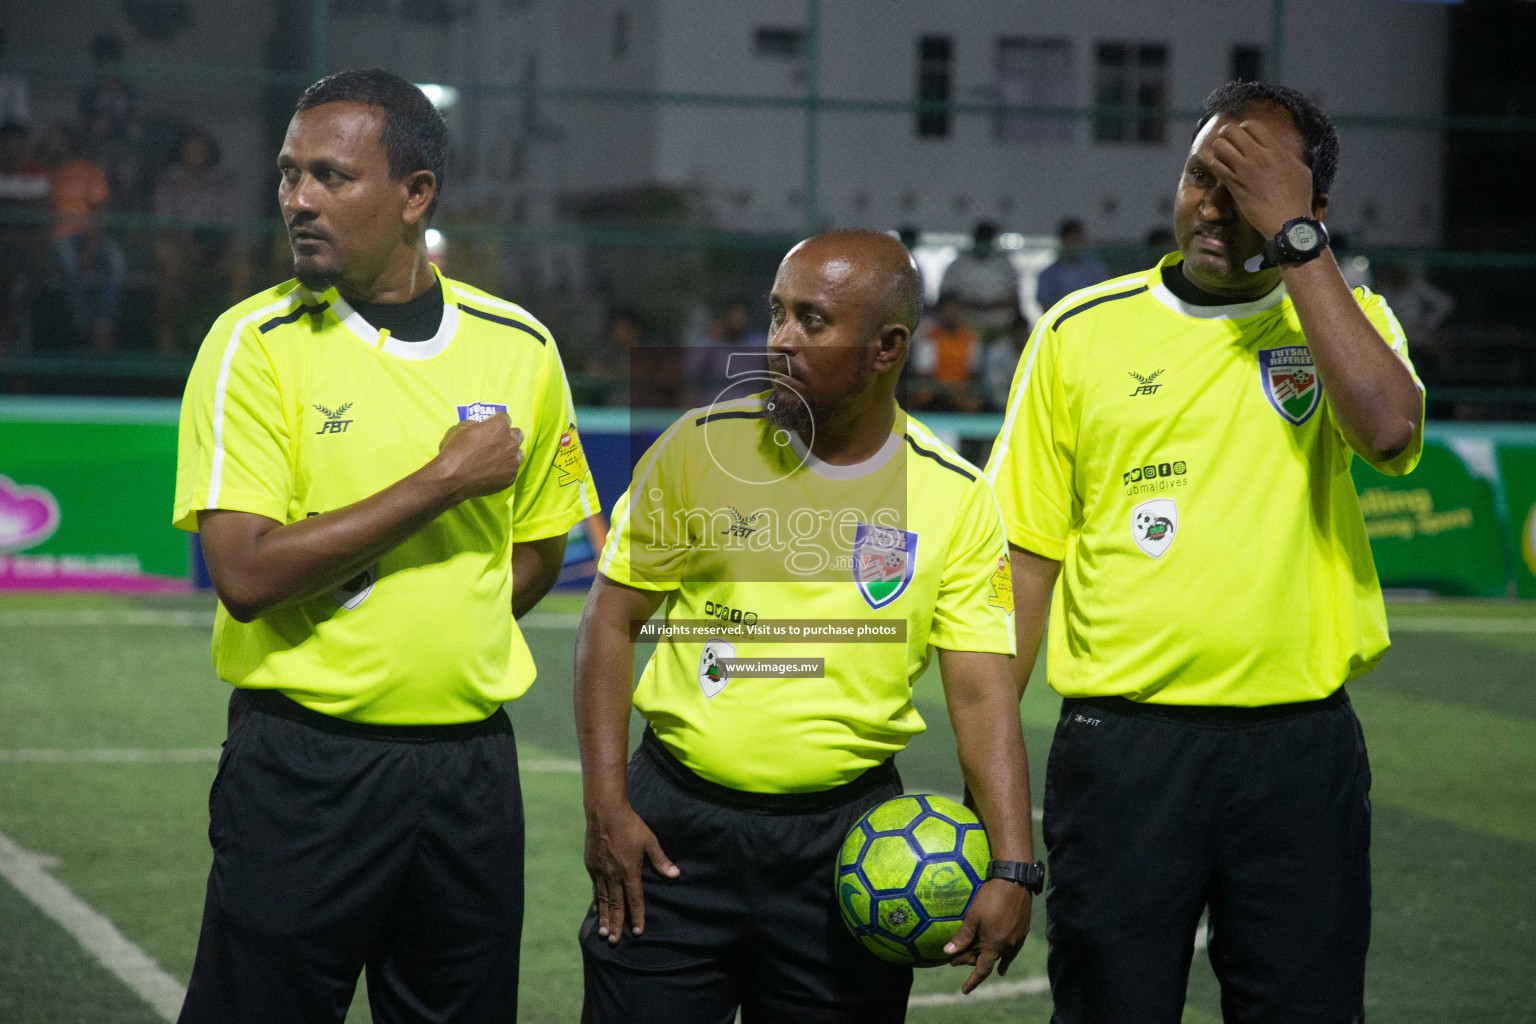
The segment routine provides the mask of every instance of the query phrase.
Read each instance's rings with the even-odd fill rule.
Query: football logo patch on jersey
[[[872,609],[879,609],[896,600],[905,590],[915,574],[917,554],[918,535],[913,532],[858,522],[852,553],[853,574],[860,593]]]
[[[1178,529],[1178,511],[1176,502],[1169,498],[1158,498],[1138,504],[1133,510],[1131,527],[1133,539],[1138,548],[1153,558],[1160,558],[1169,548],[1175,539]]]
[[[721,692],[729,682],[729,677],[722,660],[735,658],[737,653],[735,645],[724,640],[712,639],[704,644],[698,668],[698,682],[706,698],[711,698]]]
[[[1290,423],[1297,425],[1303,424],[1313,415],[1320,403],[1322,392],[1311,353],[1307,345],[1258,350],[1258,355],[1262,386],[1267,399],[1275,410]]]
[[[354,610],[367,599],[378,579],[377,564],[368,567],[358,574],[345,582],[331,592],[332,599],[344,610]]]
[[[1014,598],[1010,564],[1007,556],[1000,556],[995,570],[991,578],[991,587],[988,599],[988,606],[1001,609],[1007,614],[1012,614],[1014,610]]]
[[[569,423],[567,428],[561,433],[555,457],[555,464],[559,473],[557,482],[561,487],[582,481],[587,474],[587,465],[574,421]]]
[[[498,404],[483,402],[474,402],[469,404],[456,406],[459,422],[468,421],[481,422],[498,413],[508,413],[508,407],[504,404]]]

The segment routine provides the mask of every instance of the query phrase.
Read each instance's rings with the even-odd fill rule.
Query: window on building
[[[997,42],[997,94],[1000,107],[995,120],[994,133],[998,141],[1068,143],[1072,139],[1072,117],[1028,114],[1006,108],[1025,106],[1069,108],[1075,104],[1076,82],[1072,48],[1069,39],[1057,38],[1002,37]]]
[[[754,32],[753,55],[761,59],[784,60],[797,60],[801,58],[804,46],[804,29],[797,27],[758,27]]]
[[[1167,136],[1168,61],[1166,44],[1156,43],[1102,42],[1097,45],[1094,130],[1096,142],[1162,144]]]
[[[629,12],[623,8],[613,11],[611,42],[611,48],[612,58],[615,63],[620,63],[626,60],[629,54],[630,46],[630,25]]]
[[[944,137],[949,135],[951,113],[949,107],[952,92],[953,48],[951,36],[925,35],[918,39],[918,101],[925,105],[918,110],[916,128],[919,137]]]
[[[1264,52],[1261,46],[1240,44],[1233,47],[1231,61],[1231,79],[1244,82],[1258,82],[1264,80]]]

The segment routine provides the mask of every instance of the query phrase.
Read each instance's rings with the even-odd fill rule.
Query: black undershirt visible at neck
[[[382,303],[348,300],[353,309],[375,329],[388,332],[391,337],[406,342],[430,341],[437,333],[441,324],[444,302],[442,284],[435,276],[432,287],[420,296],[402,303]]]
[[[1206,292],[1188,279],[1182,272],[1182,261],[1161,267],[1163,285],[1178,298],[1191,305],[1209,307],[1232,305],[1254,300],[1247,300]]]

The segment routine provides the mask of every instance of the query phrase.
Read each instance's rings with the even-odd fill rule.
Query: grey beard
[[[813,430],[817,414],[800,395],[784,386],[775,384],[765,402],[764,416],[772,426],[798,435],[803,439],[807,439]]]

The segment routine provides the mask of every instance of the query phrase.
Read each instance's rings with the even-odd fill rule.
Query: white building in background
[[[1169,222],[1171,197],[1194,124],[1184,116],[1141,122],[1129,118],[1063,119],[995,113],[920,113],[888,106],[922,97],[939,102],[1077,107],[1142,105],[1174,112],[1198,109],[1209,91],[1231,78],[1265,76],[1274,4],[1269,0],[1190,4],[1087,0],[1069,5],[1040,0],[821,0],[819,23],[819,91],[825,100],[866,101],[864,110],[823,109],[817,128],[819,215],[824,226],[915,224],[926,230],[964,230],[981,217],[1030,235],[1048,234],[1065,215],[1079,216],[1098,239],[1132,241]],[[696,197],[709,223],[729,229],[796,231],[805,223],[803,184],[806,129],[804,108],[681,104],[601,110],[583,103],[561,105],[554,187],[570,196],[653,182],[675,186]],[[805,0],[594,0],[559,4],[565,26],[543,66],[550,85],[648,89],[685,97],[716,93],[795,100],[806,93]],[[1335,115],[1431,118],[1443,112],[1449,20],[1441,5],[1379,0],[1288,0],[1284,7],[1283,76]],[[1439,236],[1442,142],[1437,132],[1345,125],[1331,221],[1356,244],[1433,245]]]
[[[817,70],[825,107],[817,119],[817,206],[822,226],[914,224],[925,231],[964,232],[979,218],[1030,236],[1050,234],[1063,216],[1080,216],[1099,241],[1135,241],[1169,221],[1171,197],[1193,124],[1186,117],[1066,119],[940,110],[921,114],[900,106],[922,97],[937,103],[1142,106],[1177,112],[1198,108],[1208,91],[1237,74],[1265,75],[1273,0],[1228,0],[1222,4],[1025,0],[820,0]],[[797,232],[806,224],[806,0],[328,0],[328,67],[390,66],[416,81],[454,85],[455,156],[445,211],[476,221],[548,226],[636,213],[635,190],[660,185],[685,201],[692,224],[747,231]],[[1444,109],[1449,15],[1439,4],[1361,0],[1287,0],[1284,6],[1284,78],[1336,114],[1432,118]],[[11,54],[82,55],[98,30],[123,31],[130,60],[259,69],[274,44],[308,52],[311,41],[303,0],[189,0],[190,27],[163,41],[134,35],[117,4],[59,0],[42,7],[2,0]],[[1357,244],[1433,245],[1439,236],[1442,142],[1437,132],[1346,125],[1330,225]],[[146,115],[201,123],[221,138],[227,164],[245,176],[254,214],[270,214],[272,176],[259,89],[237,81],[203,84],[163,77],[140,87]],[[33,84],[40,120],[71,114],[80,79],[53,78]],[[623,93],[668,96],[674,103],[637,102]],[[709,93],[733,96],[730,105],[710,103]]]

